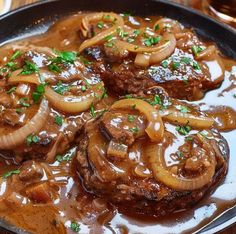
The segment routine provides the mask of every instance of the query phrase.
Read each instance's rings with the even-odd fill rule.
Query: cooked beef
[[[211,131],[215,139],[209,142],[215,150],[217,164],[214,175],[210,182],[202,187],[194,190],[176,190],[155,179],[152,170],[149,166],[147,156],[143,154],[145,146],[150,143],[142,138],[135,140],[129,148],[131,153],[124,158],[110,158],[106,151],[106,147],[109,147],[109,141],[120,137],[122,132],[113,131],[110,126],[106,127],[107,121],[109,124],[115,113],[107,112],[105,117],[99,117],[95,120],[86,124],[85,129],[80,141],[77,156],[79,175],[85,189],[90,193],[100,196],[117,205],[122,210],[128,213],[136,213],[155,216],[160,216],[191,207],[199,201],[207,192],[212,191],[217,184],[223,179],[227,171],[227,166],[229,151],[227,143],[223,137],[215,130]],[[183,166],[184,173],[183,176],[189,176],[191,178],[201,173],[203,169],[209,167],[209,163],[206,152],[196,140],[186,142],[181,146],[177,145],[178,152],[170,157],[176,157],[176,160],[182,160],[179,165]],[[172,148],[174,147],[174,139],[177,139],[169,123],[166,126],[165,137],[163,141],[163,148],[168,140]],[[145,168],[146,174],[148,170],[149,176],[138,176],[134,172],[137,168],[137,160],[140,168]],[[172,173],[178,173],[178,168],[174,166],[171,169]],[[96,132],[100,132],[102,134],[97,136],[91,140]],[[102,133],[109,132],[110,138]],[[192,134],[190,138],[195,139],[195,134]]]
[[[222,81],[224,72],[222,67],[220,67],[221,71],[216,77],[213,77],[207,65],[208,63],[196,61],[193,56],[189,51],[190,45],[183,49],[176,48],[172,56],[165,60],[165,63],[161,63],[145,68],[140,68],[134,65],[134,58],[131,53],[127,58],[119,57],[107,52],[102,46],[98,47],[93,47],[86,49],[84,53],[89,59],[93,61],[93,70],[98,74],[108,87],[118,94],[121,95],[132,93],[141,94],[148,88],[158,85],[164,87],[171,97],[181,99],[194,100],[201,99],[206,91],[218,87]],[[219,55],[215,54],[216,58]]]

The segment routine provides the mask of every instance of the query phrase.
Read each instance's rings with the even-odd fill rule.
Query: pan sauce
[[[191,233],[202,228],[205,225],[236,204],[236,192],[235,188],[236,182],[236,160],[235,156],[236,152],[236,130],[231,130],[236,128],[235,122],[229,127],[230,131],[221,133],[228,141],[230,148],[230,158],[228,174],[224,182],[210,195],[206,197],[192,209],[174,214],[166,217],[155,219],[131,216],[119,213],[115,207],[100,199],[87,194],[80,185],[75,170],[74,161],[62,162],[55,162],[49,165],[45,163],[43,180],[49,180],[56,183],[60,188],[60,198],[56,199],[53,204],[41,204],[34,203],[23,204],[27,201],[22,200],[22,206],[18,203],[10,202],[8,207],[0,206],[0,217],[19,227],[33,233],[74,233],[70,228],[71,222],[78,222],[80,225],[80,233],[158,233],[177,233]],[[202,111],[205,111],[213,116],[219,110],[216,108],[229,107],[236,111],[236,99],[234,96],[236,93],[236,62],[222,57],[226,69],[225,78],[221,87],[215,90],[208,92],[202,100],[192,103],[200,105]],[[43,35],[28,39],[16,43],[24,45],[28,42],[33,45],[50,47],[55,49],[68,51],[73,50],[77,51],[79,45],[76,32],[78,17],[72,16],[67,19],[60,21],[52,27],[50,31]],[[0,174],[10,170],[16,167],[10,159],[1,157],[1,165]],[[1,199],[7,199],[4,196],[6,190],[13,192],[15,188],[10,185],[6,180],[2,180],[0,188]],[[101,110],[106,105],[114,100],[112,96],[101,104]],[[130,17],[130,24],[137,24],[138,19]],[[223,116],[218,122],[223,124],[228,116]],[[1,54],[6,54],[6,46],[0,49]],[[232,118],[235,120],[236,116],[234,113]]]

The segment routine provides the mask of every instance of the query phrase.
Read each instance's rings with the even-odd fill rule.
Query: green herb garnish
[[[160,25],[158,24],[156,24],[154,28],[154,31],[156,31],[160,29]]]
[[[68,151],[68,152],[63,155],[57,155],[56,157],[56,161],[61,162],[66,161],[70,161],[75,154],[76,152],[76,147],[73,148]]]
[[[162,61],[161,65],[165,68],[169,67],[168,66],[168,61],[164,60],[165,61]]]
[[[63,95],[67,92],[69,91],[70,87],[70,86],[63,84],[62,81],[60,81],[55,85],[57,86],[53,87],[53,90],[58,93],[58,94]]]
[[[32,94],[33,101],[36,103],[40,103],[39,102],[41,98],[45,92],[45,86],[42,84],[41,84],[37,86],[36,89]]]
[[[188,123],[184,126],[178,126],[176,127],[176,131],[177,131],[182,135],[187,135],[191,130],[191,128],[188,124]]]
[[[71,230],[77,233],[79,233],[81,229],[80,230],[80,225],[76,222],[71,222],[70,229],[71,227]]]
[[[98,22],[97,25],[98,28],[101,29],[104,27],[104,23],[102,22]]]
[[[19,104],[24,107],[30,107],[30,104],[25,101],[28,101],[28,98],[24,97],[25,98],[20,98],[19,100]]]
[[[129,122],[133,122],[135,120],[135,116],[131,115],[128,115],[128,120]]]
[[[5,179],[15,174],[19,174],[20,172],[20,170],[18,169],[10,171],[9,171],[3,174],[2,177]]]
[[[151,101],[150,104],[154,106],[155,105],[162,105],[162,101],[159,95],[155,95],[154,100],[155,101]]]
[[[139,132],[139,128],[137,127],[134,127],[130,128],[130,131],[134,133],[135,133]]]
[[[30,145],[34,143],[38,143],[40,140],[39,136],[31,134],[32,135],[27,136],[26,141],[27,145]]]
[[[38,73],[39,71],[39,69],[37,65],[29,61],[25,61],[25,66],[24,64],[23,69],[21,73],[19,74],[25,75],[29,75],[34,73]]]
[[[20,55],[21,57],[21,52],[18,50],[15,52],[14,53],[10,59],[10,61],[12,61],[19,57]]]
[[[60,126],[64,125],[63,124],[63,118],[61,116],[57,115],[56,115],[54,119],[55,123]]]
[[[94,109],[94,105],[92,102],[92,105],[90,107],[90,113],[93,118],[97,117],[96,116],[95,107]]]
[[[192,49],[193,54],[196,56],[198,56],[198,54],[204,50],[204,48],[200,46],[193,46]]]
[[[181,113],[186,113],[190,112],[189,108],[187,106],[179,105],[175,107],[177,108],[176,109],[180,110]]]
[[[172,67],[174,68],[172,69],[176,69],[175,70],[179,68],[181,64],[179,63],[181,62],[173,62]]]
[[[143,42],[147,47],[149,47],[156,44],[160,42],[161,38],[161,36],[156,36],[158,37],[150,37],[146,38]]]

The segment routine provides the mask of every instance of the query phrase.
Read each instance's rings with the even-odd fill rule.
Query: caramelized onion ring
[[[64,112],[73,114],[88,110],[90,107],[92,103],[96,102],[96,97],[101,97],[103,91],[102,87],[104,86],[103,82],[100,83],[92,86],[93,94],[89,94],[81,96],[63,96],[57,93],[52,89],[51,88],[46,86],[45,89],[45,95],[46,97],[55,108]],[[13,76],[7,81],[10,83],[30,83],[38,85],[40,82],[39,76],[36,74],[32,74],[28,76],[22,75],[17,76]]]
[[[212,118],[207,117],[203,116],[197,116],[187,113],[182,113],[177,111],[167,110],[163,110],[165,111],[160,111],[160,114],[164,120],[169,121],[173,123],[185,124],[188,123],[188,125],[194,127],[202,129],[208,129],[212,127],[214,123],[214,119]]]
[[[29,134],[38,133],[40,130],[44,125],[49,113],[48,101],[44,99],[43,99],[38,110],[38,111],[34,117],[22,127],[8,134],[1,136],[0,137],[0,149],[11,149],[23,143]]]
[[[134,108],[139,111],[146,116],[148,123],[148,125],[145,131],[148,135],[152,142],[159,142],[162,140],[164,132],[164,126],[161,118],[159,113],[153,106],[148,103],[144,101],[139,99],[132,98],[130,99],[126,99],[120,100],[114,103],[111,107],[111,109],[120,109],[136,107]]]
[[[203,145],[203,148],[210,154],[209,157],[211,161],[210,165],[205,170],[202,174],[194,178],[185,178],[172,173],[171,171],[167,169],[164,160],[164,151],[163,146],[156,144],[151,144],[147,145],[146,150],[146,154],[149,156],[152,170],[153,174],[156,179],[156,180],[160,181],[164,184],[176,190],[184,191],[189,190],[195,190],[200,188],[211,182],[212,179],[215,173],[216,163],[215,155],[214,151],[208,142],[202,137],[201,137],[199,133],[198,136]]]
[[[123,28],[124,24],[124,21],[122,17],[117,14],[113,13],[108,13],[105,12],[101,13],[94,13],[86,15],[82,20],[81,27],[81,28],[83,35],[87,36],[87,32],[89,31],[89,23],[93,21],[97,21],[102,20],[112,22],[116,23],[115,24],[115,25],[109,28],[98,34],[90,39],[85,40],[80,46],[79,51],[80,52],[84,50],[84,49],[94,45],[102,41],[108,36],[112,35],[116,33],[118,27]],[[109,15],[109,17],[103,17],[107,15]]]

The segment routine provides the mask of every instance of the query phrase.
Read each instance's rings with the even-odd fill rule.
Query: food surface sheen
[[[90,13],[81,12],[54,23],[45,34],[5,44],[0,49],[0,201],[0,217],[10,223],[32,233],[154,233],[158,230],[162,233],[190,233],[199,230],[222,213],[236,204],[236,193],[234,188],[236,181],[236,146],[236,62],[224,57],[214,43],[205,41],[196,35],[194,30],[185,27],[175,20],[159,16],[138,17],[125,13],[102,12]]]

